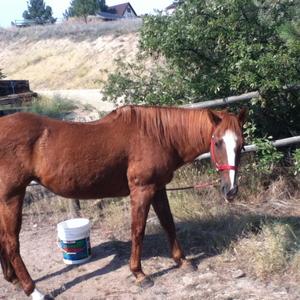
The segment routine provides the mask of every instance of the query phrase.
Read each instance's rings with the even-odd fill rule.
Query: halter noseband
[[[216,161],[215,152],[215,140],[214,135],[212,135],[211,142],[210,150],[211,154],[211,159],[214,163],[217,171],[222,171],[237,170],[237,167],[232,165],[226,164],[220,164]]]

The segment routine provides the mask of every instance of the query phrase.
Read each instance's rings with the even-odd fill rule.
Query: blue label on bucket
[[[91,251],[90,240],[88,236],[87,238],[79,240],[71,241],[64,241],[60,240],[60,246],[63,251],[63,257],[65,260],[69,260],[74,261],[83,259],[88,257],[91,255]]]

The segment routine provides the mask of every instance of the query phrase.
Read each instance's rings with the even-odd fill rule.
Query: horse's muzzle
[[[222,185],[221,190],[222,193],[225,199],[225,200],[230,202],[234,199],[238,192],[238,187],[236,184],[231,190],[230,188],[227,184],[223,184],[225,185]]]

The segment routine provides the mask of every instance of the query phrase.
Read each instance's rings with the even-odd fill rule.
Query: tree
[[[106,4],[105,0],[72,0],[70,4],[70,7],[66,10],[64,14],[63,14],[66,19],[70,17],[75,17],[73,16],[79,17],[83,17],[85,22],[87,23],[87,17],[90,15],[95,15],[97,12],[102,11],[108,11],[108,8]]]
[[[6,77],[4,73],[3,75],[2,69],[0,69],[0,79],[5,78]]]
[[[56,19],[52,17],[52,9],[50,6],[46,6],[43,0],[29,0],[27,3],[28,9],[23,12],[23,18],[27,20],[31,20],[36,22],[38,24],[43,24],[48,22],[52,23],[56,23]]]
[[[145,17],[141,31],[140,42],[141,48],[147,56],[157,58],[161,57],[165,60],[163,73],[158,69],[149,73],[145,64],[143,76],[152,76],[145,81],[151,83],[151,78],[160,78],[160,84],[147,90],[131,66],[117,68],[117,73],[111,74],[105,87],[106,98],[110,100],[115,98],[112,92],[118,92],[117,96],[123,98],[127,102],[144,102],[151,98],[151,103],[162,104],[180,104],[184,102],[195,102],[258,90],[263,96],[251,106],[253,118],[257,124],[260,133],[270,133],[277,137],[300,133],[300,96],[296,91],[289,92],[282,88],[299,84],[300,72],[300,46],[299,39],[289,37],[283,38],[284,27],[292,25],[294,29],[298,19],[299,0],[213,0],[207,1],[187,0],[182,2],[172,15],[166,16],[161,14]],[[119,89],[122,78],[129,84],[123,87],[123,91]],[[140,91],[136,91],[136,86],[144,92],[142,96]],[[170,94],[165,92],[173,90]],[[152,82],[157,84],[157,79]]]

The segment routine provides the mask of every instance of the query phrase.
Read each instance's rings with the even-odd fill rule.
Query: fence
[[[274,141],[272,143],[274,147],[282,147],[293,144],[300,144],[300,136],[295,136],[293,137],[287,138]],[[253,144],[251,145],[246,145],[244,150],[243,153],[257,151],[257,146]],[[198,160],[200,160],[210,158],[210,153],[205,153],[195,158]]]
[[[27,80],[0,80],[0,97],[3,96],[7,96],[7,95],[23,93],[31,91],[30,90],[29,81]]]
[[[207,101],[190,104],[184,105],[181,107],[192,108],[210,108],[225,105],[230,104],[241,101],[250,100],[253,98],[261,96],[260,95],[258,91],[253,91],[255,92],[251,92],[243,94],[238,96],[234,96],[226,97],[218,99]]]
[[[260,96],[259,91],[255,91],[235,96],[225,97],[223,98],[207,101],[190,104],[184,105],[181,107],[190,108],[211,108],[219,106],[226,105],[234,103],[241,101],[248,101],[252,99]],[[281,147],[286,146],[292,144],[300,144],[300,136],[295,136],[293,137],[287,138],[279,140],[273,141],[272,143],[274,147]],[[253,144],[245,146],[245,150],[242,152],[244,153],[246,152],[257,151],[257,146]],[[294,85],[292,86],[287,86],[283,87],[283,90],[288,91],[300,90],[300,85]],[[210,153],[204,153],[196,158],[196,160],[200,160],[210,158]]]
[[[246,93],[236,96],[225,97],[223,98],[195,103],[192,104],[182,105],[182,107],[191,108],[211,108],[219,106],[226,105],[241,101],[248,101],[252,99],[252,98],[256,98],[261,96],[259,92],[260,91],[254,91],[252,92]],[[281,89],[284,91],[295,91],[300,90],[300,85],[296,84],[294,85],[289,86],[285,86]]]
[[[37,97],[37,94],[31,91],[28,80],[0,80],[0,116],[16,112],[21,110],[21,106],[25,103],[31,101],[33,97]]]
[[[26,27],[40,25],[51,25],[56,23],[56,19],[55,21],[47,20],[48,21],[42,20],[37,20],[39,19],[33,20],[28,20],[25,19],[21,20],[16,20],[10,24],[12,24],[12,26],[21,27]],[[60,20],[59,23],[61,22]]]

